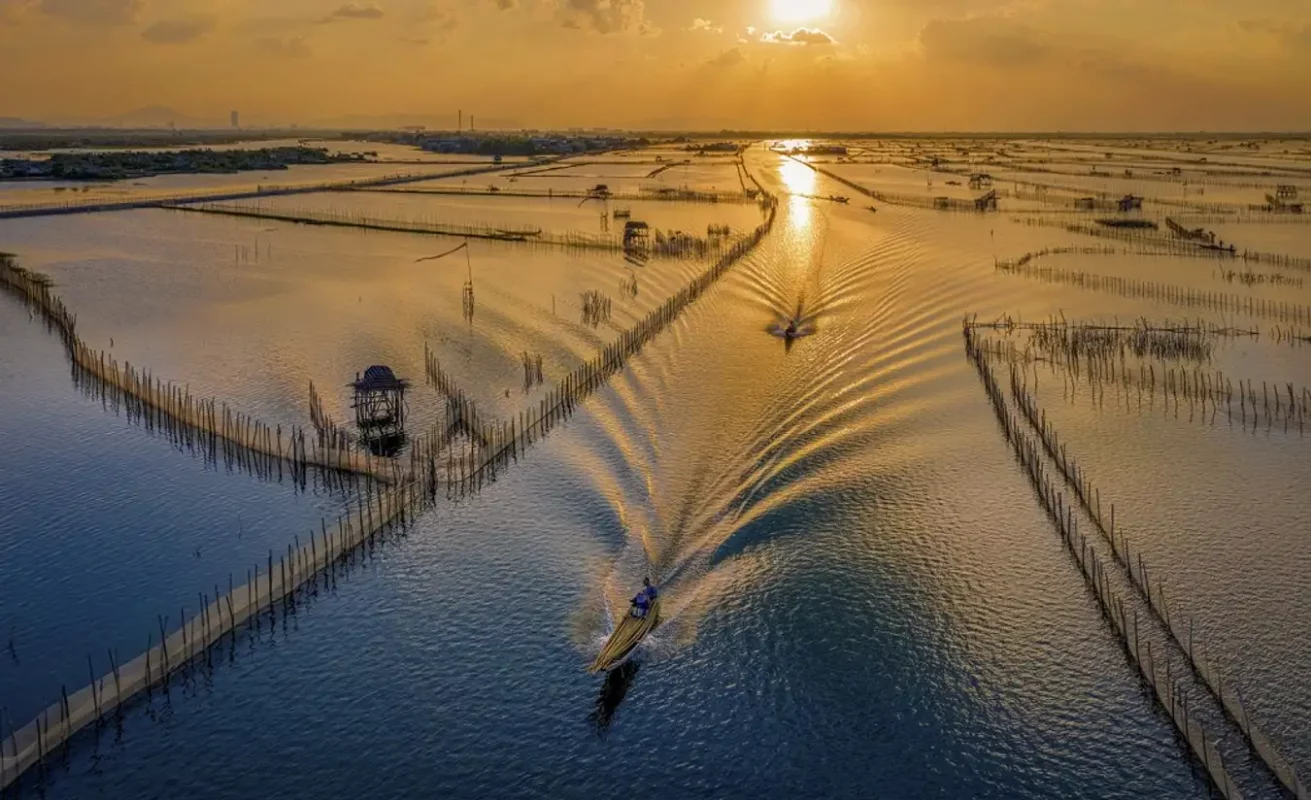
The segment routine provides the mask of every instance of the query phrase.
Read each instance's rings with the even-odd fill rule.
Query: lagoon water
[[[1130,663],[1014,461],[960,342],[961,317],[1180,318],[1193,310],[995,273],[992,260],[1073,241],[1069,232],[884,205],[876,212],[799,197],[850,192],[802,164],[755,148],[746,161],[764,185],[784,195],[774,232],[585,406],[479,495],[445,502],[301,606],[287,623],[220,648],[221,663],[164,699],[136,704],[112,735],[80,736],[43,787],[47,797],[672,797],[1186,798],[1210,796],[1205,779]],[[475,367],[458,376],[474,391],[496,398],[526,340],[550,355],[559,375],[603,338],[548,316],[545,298],[577,272],[576,290],[616,283],[628,272],[621,258],[559,256],[487,244],[489,315],[459,318],[458,283],[413,268],[440,243],[403,235],[259,226],[276,259],[256,266],[227,255],[253,233],[226,220],[150,210],[121,215],[141,248],[122,241],[109,261],[31,220],[0,224],[0,248],[47,272],[99,342],[116,331],[144,362],[289,425],[303,414],[304,378],[335,388],[347,363],[378,355],[421,364],[423,343],[467,334]],[[0,493],[24,512],[0,522],[6,583],[43,600],[21,606],[24,630],[48,629],[52,683],[19,663],[0,667],[0,691],[16,722],[86,671],[79,648],[129,650],[167,607],[316,523],[343,499],[225,473],[106,412],[71,386],[58,344],[14,302],[3,301],[0,401],[6,443]],[[1149,553],[1252,698],[1261,723],[1299,765],[1311,764],[1304,728],[1311,655],[1264,618],[1305,628],[1311,609],[1279,598],[1307,593],[1295,521],[1309,511],[1288,478],[1305,472],[1297,433],[1254,436],[1066,401],[1055,377],[1041,398]],[[582,671],[607,631],[607,616],[649,571],[662,583],[669,619],[631,665],[602,679]],[[1052,266],[1106,271],[1149,270],[1162,282],[1244,293],[1195,259],[1073,256]],[[1218,352],[1216,365],[1237,376],[1311,383],[1301,350],[1262,341]],[[655,305],[701,266],[651,262],[641,275]],[[362,285],[400,311],[377,323],[345,310]],[[800,306],[812,333],[788,347],[768,330]],[[238,337],[209,304],[256,310],[260,296],[289,313],[243,313]],[[164,343],[172,331],[220,367],[214,379]],[[408,195],[395,206],[397,216],[441,215],[442,201]],[[1235,507],[1262,502],[1281,510],[1237,534]],[[169,300],[135,323],[122,307],[163,287]],[[110,214],[73,229],[109,238]],[[296,337],[286,319],[315,321],[320,335]],[[259,371],[284,362],[296,379],[263,380]],[[1234,488],[1224,465],[1240,465],[1250,484]],[[498,416],[536,401],[515,391]],[[121,638],[97,615],[123,615]],[[372,214],[387,195],[366,196]]]

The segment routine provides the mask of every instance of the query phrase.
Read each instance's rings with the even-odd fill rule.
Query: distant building
[[[235,110],[230,112],[230,127],[234,129],[240,129],[239,118],[239,112]]]

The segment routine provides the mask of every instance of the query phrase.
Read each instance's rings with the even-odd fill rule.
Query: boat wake
[[[575,643],[591,658],[599,652],[646,575],[661,589],[661,625],[633,651],[636,661],[655,662],[694,643],[700,621],[767,581],[779,539],[806,533],[805,515],[854,482],[867,480],[868,441],[895,427],[908,410],[889,408],[890,401],[916,387],[906,377],[925,356],[922,333],[926,324],[918,309],[904,309],[904,292],[918,255],[891,222],[873,241],[858,211],[820,215],[805,201],[781,214],[774,235],[734,270],[722,287],[694,305],[671,335],[647,350],[591,402],[588,422],[595,427],[569,455],[576,463],[570,473],[588,476],[592,491],[611,507],[610,521],[597,531],[615,548],[591,568]],[[773,318],[766,332],[783,338],[791,320],[801,336],[815,333],[822,318],[825,336],[787,358],[770,338],[742,336],[764,312]],[[693,337],[680,333],[704,325],[717,326],[725,335]]]

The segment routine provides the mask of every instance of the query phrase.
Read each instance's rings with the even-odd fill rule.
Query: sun
[[[773,19],[778,23],[793,24],[819,21],[827,18],[833,11],[833,0],[770,0],[770,12]]]

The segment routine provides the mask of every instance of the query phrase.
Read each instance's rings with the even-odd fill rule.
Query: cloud
[[[495,3],[498,9],[504,11],[516,8],[518,4],[516,0],[494,0]]]
[[[459,17],[453,9],[431,6],[424,9],[414,18],[415,24],[406,36],[401,36],[400,41],[417,46],[424,46],[434,41],[444,41],[448,35],[457,29],[460,23]]]
[[[933,19],[920,32],[919,41],[926,59],[930,61],[958,62],[989,67],[1010,68],[1027,66],[1047,60],[1053,53],[1053,48],[1038,32],[1022,24],[998,17],[977,17],[961,20]]]
[[[0,21],[14,25],[21,23],[35,5],[35,0],[0,0]]]
[[[730,68],[735,67],[743,63],[747,60],[745,55],[740,47],[734,47],[725,51],[707,62],[709,66],[721,68]]]
[[[642,34],[651,35],[658,32],[644,17],[644,0],[559,0],[559,11],[562,23],[567,27],[592,30],[604,34],[621,33],[635,30]]]
[[[320,21],[324,23],[347,20],[374,20],[382,18],[384,14],[381,8],[371,4],[363,5],[352,0],[336,9]]]
[[[197,17],[188,19],[168,20],[162,20],[149,25],[142,33],[142,39],[157,44],[180,44],[193,41],[202,37],[214,28],[214,20],[209,17]]]
[[[724,29],[722,25],[714,25],[710,20],[702,18],[696,18],[686,30],[713,33],[722,33]]]
[[[111,25],[128,24],[134,22],[142,6],[142,0],[40,0],[40,10],[47,14],[74,22]]]
[[[769,32],[762,35],[760,41],[769,44],[810,45],[823,46],[835,44],[835,40],[827,33],[819,29],[800,28],[790,33],[782,31]]]
[[[453,8],[429,7],[420,13],[417,18],[419,23],[425,25],[442,34],[451,32],[459,26],[459,18]]]
[[[291,37],[262,37],[255,40],[254,45],[257,52],[267,57],[281,59],[304,58],[310,56],[310,50],[304,36],[293,36]]]
[[[1265,18],[1261,19],[1247,19],[1238,21],[1238,27],[1250,34],[1275,36],[1285,51],[1295,54],[1311,54],[1311,23],[1300,25],[1289,22]]]

